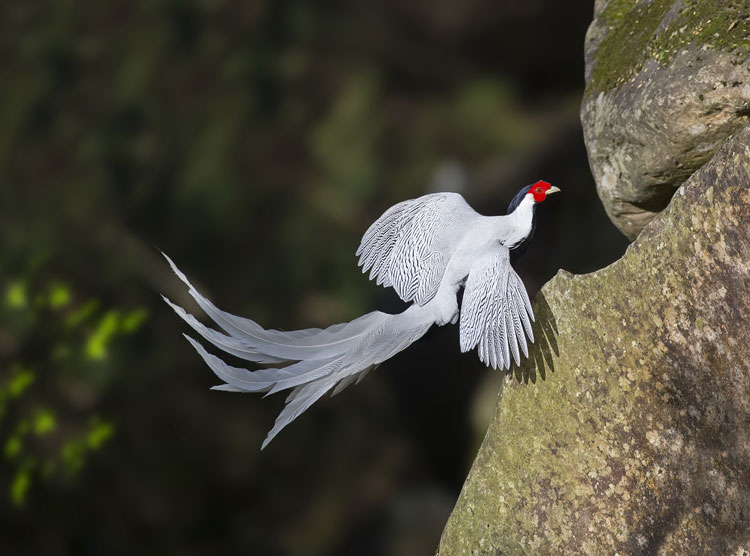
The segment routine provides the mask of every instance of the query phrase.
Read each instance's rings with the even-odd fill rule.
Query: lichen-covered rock
[[[667,205],[674,192],[684,180],[708,160],[727,137],[750,123],[750,7],[748,0],[597,0],[594,20],[585,38],[586,86],[581,116],[590,165],[604,206],[615,225],[632,240],[650,220]]]
[[[620,261],[592,274],[575,276],[561,271],[535,298],[537,342],[531,355],[502,393],[496,413],[441,540],[439,555],[587,554],[750,555],[750,224],[750,126],[727,141],[712,159],[680,188],[667,209],[651,221]]]

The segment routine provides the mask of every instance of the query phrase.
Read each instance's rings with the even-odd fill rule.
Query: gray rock
[[[713,554],[740,555],[750,553],[750,285],[750,130],[748,126],[730,139],[678,191],[665,211],[653,218],[620,261],[592,274],[576,276],[561,271],[535,298],[535,343],[532,354],[505,388],[488,431],[440,542],[439,555],[590,554]]]
[[[679,185],[708,160],[727,137],[750,123],[750,4],[745,0],[734,2],[711,0],[692,2],[681,0],[599,0],[585,41],[586,90],[581,109],[581,117],[590,164],[599,195],[611,220],[629,239],[634,239],[647,223],[666,206]]]

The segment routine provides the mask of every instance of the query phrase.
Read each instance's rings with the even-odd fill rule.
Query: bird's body
[[[376,311],[349,322],[327,328],[284,332],[264,329],[255,322],[220,311],[198,292],[170,260],[172,267],[201,307],[227,334],[206,327],[181,308],[166,300],[185,321],[205,339],[225,352],[256,363],[273,364],[296,362],[287,366],[253,371],[232,367],[208,352],[194,339],[187,337],[212,370],[226,383],[215,389],[246,392],[274,392],[292,388],[287,404],[264,442],[263,447],[284,427],[328,391],[338,392],[424,335],[431,326],[460,322],[461,351],[467,351],[478,345],[480,360],[495,368],[510,368],[512,358],[519,365],[521,352],[528,355],[526,337],[533,342],[531,323],[533,312],[522,282],[511,266],[511,250],[524,250],[534,230],[534,206],[549,194],[559,190],[544,182],[538,182],[521,191],[512,202],[507,216],[484,216],[474,211],[458,193],[435,193],[397,204],[389,209],[367,230],[357,251],[360,264],[378,284],[393,288],[403,300],[412,303],[403,313],[392,315]],[[461,311],[456,296],[461,287],[465,287]]]

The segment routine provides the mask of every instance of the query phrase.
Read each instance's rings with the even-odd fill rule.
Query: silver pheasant
[[[235,392],[275,392],[291,389],[286,404],[263,443],[261,450],[285,427],[328,391],[339,392],[353,382],[359,382],[368,372],[421,338],[434,323],[440,326],[460,320],[460,346],[462,353],[477,347],[480,360],[494,368],[509,369],[512,361],[520,365],[521,354],[528,356],[527,338],[534,342],[531,322],[535,318],[523,284],[511,265],[511,260],[524,251],[533,234],[535,206],[560,189],[541,180],[519,191],[510,204],[506,215],[489,217],[476,213],[458,193],[436,193],[401,202],[387,210],[366,232],[357,251],[360,266],[380,285],[393,288],[404,301],[413,303],[399,315],[374,311],[349,322],[322,329],[315,328],[293,331],[266,330],[253,321],[220,310],[198,292],[168,256],[164,255],[178,277],[188,286],[191,296],[223,332],[206,326],[182,308],[163,297],[178,315],[207,341],[224,352],[254,363],[284,366],[255,370],[233,367],[209,352],[194,338],[184,335],[223,383],[212,389]],[[465,290],[460,312],[456,296],[462,286]]]

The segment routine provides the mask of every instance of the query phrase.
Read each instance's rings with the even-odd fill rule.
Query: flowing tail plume
[[[223,332],[205,325],[182,308],[163,296],[164,301],[196,332],[205,340],[226,353],[254,363],[270,365],[281,364],[287,366],[264,368],[255,371],[231,366],[220,358],[208,352],[197,340],[185,333],[186,338],[212,370],[224,383],[212,389],[235,392],[261,392],[269,394],[290,389],[286,404],[262,444],[261,450],[285,427],[328,391],[335,395],[351,383],[359,382],[368,372],[421,338],[434,323],[429,304],[424,306],[412,305],[403,312],[395,315],[377,311],[366,314],[350,322],[337,324],[324,329],[314,328],[292,331],[267,330],[249,319],[230,314],[219,309],[197,291],[169,257],[163,254],[177,276],[188,286],[190,294],[202,309]]]

